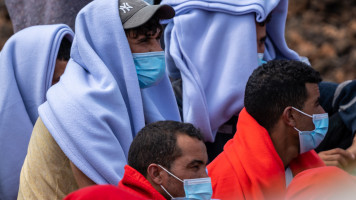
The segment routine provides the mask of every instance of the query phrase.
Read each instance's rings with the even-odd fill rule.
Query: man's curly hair
[[[299,109],[302,109],[308,96],[305,84],[308,83],[314,83],[318,84],[322,80],[319,73],[310,66],[300,61],[282,60],[273,60],[275,61],[270,61],[254,70],[251,76],[250,76],[246,85],[244,103],[246,110],[258,123],[269,131],[276,123],[286,107],[293,106]]]

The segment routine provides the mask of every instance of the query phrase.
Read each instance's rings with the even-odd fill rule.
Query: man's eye
[[[317,106],[321,105],[320,104],[320,99],[316,99],[318,100],[315,102],[316,107]]]
[[[138,40],[139,43],[143,43],[148,41],[148,38],[146,37]]]
[[[198,170],[200,169],[199,165],[195,165],[191,167],[193,168],[191,169]]]

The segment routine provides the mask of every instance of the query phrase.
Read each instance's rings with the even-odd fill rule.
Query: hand
[[[350,164],[355,162],[355,156],[353,152],[345,150],[338,148],[330,150],[326,151],[323,151],[318,154],[319,156],[324,162],[327,166],[336,166],[345,170],[348,169]]]
[[[354,175],[356,175],[356,159],[350,163],[349,164],[347,168],[345,170]],[[347,151],[355,155],[356,155],[356,134],[355,134],[352,145],[347,149]]]
[[[352,145],[346,150],[352,153],[355,154],[356,154],[356,133],[355,136],[354,136]]]

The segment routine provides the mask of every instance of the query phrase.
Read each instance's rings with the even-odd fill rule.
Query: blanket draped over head
[[[117,185],[123,176],[129,148],[133,138],[144,125],[159,120],[180,120],[178,109],[167,74],[156,86],[140,90],[136,71],[128,42],[119,17],[118,0],[98,0],[89,4],[80,11],[76,19],[76,32],[71,51],[71,59],[68,64],[65,72],[58,83],[47,92],[47,102],[40,106],[39,113],[42,120],[55,140],[69,159],[87,176],[97,184],[112,184]]]
[[[73,37],[73,32],[68,26],[61,24],[59,25],[48,25],[36,26],[25,29],[15,34],[7,41],[0,54],[0,155],[0,199],[16,199],[19,185],[19,179],[21,168],[25,158],[33,127],[38,117],[38,108],[46,99],[46,92],[51,86],[58,51],[63,37],[67,38],[71,41]]]
[[[240,1],[232,0],[163,0],[161,4],[171,5],[176,10],[176,15],[172,20],[166,21],[165,39],[167,67],[172,78],[182,78],[183,98],[183,121],[192,123],[202,130],[205,141],[213,141],[219,127],[233,116],[238,114],[242,108],[245,86],[249,76],[258,65],[257,58],[257,49],[255,21],[260,22],[264,21],[268,15],[272,15],[271,21],[267,25],[267,37],[265,55],[265,60],[278,59],[289,59],[300,60],[298,54],[288,48],[285,41],[284,35],[288,6],[288,0],[271,0],[267,1],[253,0]]]
[[[224,147],[224,151],[207,166],[208,172],[211,179],[214,193],[213,197],[221,200],[234,199],[282,199],[286,191],[285,167],[274,146],[269,134],[266,129],[257,123],[257,122],[244,108],[240,113],[237,125],[237,131],[233,139],[229,140]],[[304,170],[317,167],[326,166],[313,149],[301,155],[291,161],[288,166],[291,170],[294,176]]]

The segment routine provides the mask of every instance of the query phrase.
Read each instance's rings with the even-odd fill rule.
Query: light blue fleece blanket
[[[77,16],[75,27],[76,32],[71,51],[71,59],[68,64],[65,72],[58,83],[47,92],[47,102],[40,106],[39,113],[45,125],[55,140],[69,159],[85,174],[97,184],[110,184],[117,185],[124,173],[124,167],[127,162],[128,151],[133,138],[144,125],[159,120],[174,120],[181,121],[172,89],[167,75],[155,86],[146,89],[140,90],[135,67],[129,45],[124,32],[119,15],[118,0],[96,0],[84,7]]]
[[[171,5],[176,10],[176,15],[172,20],[166,21],[165,39],[167,67],[171,76],[175,78],[182,77],[183,97],[183,121],[192,123],[200,128],[204,135],[205,141],[213,141],[219,127],[242,109],[244,96],[245,85],[251,73],[258,66],[257,59],[257,50],[255,21],[261,22],[265,20],[268,14],[272,13],[272,18],[267,27],[267,36],[265,60],[283,58],[300,60],[298,54],[288,48],[285,41],[284,33],[288,4],[288,0],[247,0],[243,1],[233,0],[163,0],[161,4]]]
[[[15,34],[7,41],[0,54],[0,155],[0,199],[4,200],[17,198],[20,172],[26,153],[33,127],[38,117],[38,108],[46,99],[45,95],[51,84],[58,50],[63,37],[67,37],[71,41],[73,37],[73,32],[67,25],[44,25],[42,26],[35,26],[27,28]]]

